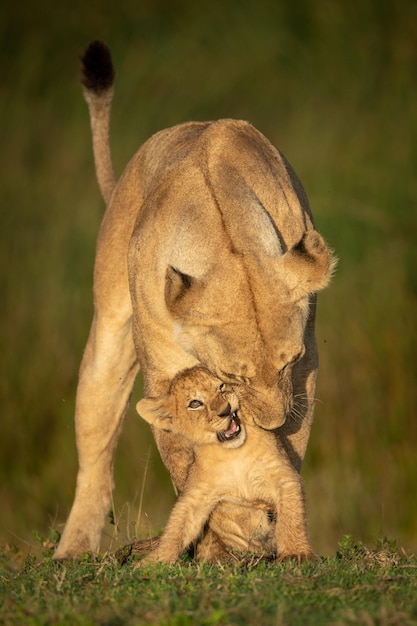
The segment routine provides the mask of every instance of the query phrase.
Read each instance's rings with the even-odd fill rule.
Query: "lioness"
[[[214,122],[188,122],[157,133],[138,150],[117,182],[114,177],[108,136],[114,72],[108,48],[100,42],[91,43],[83,58],[83,82],[91,120],[94,155],[99,186],[107,206],[98,237],[94,275],[94,317],[80,369],[76,403],[76,435],[79,463],[75,501],[54,557],[62,559],[99,549],[102,526],[111,506],[114,452],[137,372],[142,369],[145,396],[156,397],[167,392],[171,379],[181,370],[201,364],[224,381],[243,383],[248,389],[243,410],[265,429],[277,429],[294,467],[300,471],[311,427],[318,357],[314,334],[315,292],[327,286],[335,261],[321,236],[315,231],[306,195],[290,165],[265,137],[246,122],[227,119]],[[182,489],[195,456],[191,445],[180,436],[157,429],[155,436],[160,453],[178,489]],[[209,519],[213,533],[209,550],[215,550],[216,537],[222,538],[223,519],[234,520],[238,536],[252,533],[244,507],[220,505]],[[267,528],[267,513],[261,513]]]
[[[211,513],[220,501],[251,508],[263,502],[266,509],[272,509],[276,515],[275,532],[270,545],[265,546],[281,560],[293,556],[301,559],[313,556],[307,534],[305,508],[301,478],[290,462],[286,453],[273,432],[259,428],[245,412],[240,411],[238,396],[230,385],[222,382],[202,367],[194,367],[176,375],[167,394],[158,398],[143,398],[137,405],[137,412],[156,429],[175,433],[185,438],[193,448],[194,458],[181,494],[172,511],[158,546],[141,563],[154,561],[173,562],[198,536]]]

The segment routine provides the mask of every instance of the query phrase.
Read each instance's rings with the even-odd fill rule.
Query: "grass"
[[[417,560],[397,548],[394,542],[382,540],[371,550],[360,543],[354,543],[350,537],[344,537],[340,543],[335,557],[322,559],[318,562],[298,564],[294,562],[276,564],[246,559],[227,566],[215,566],[184,561],[172,566],[160,565],[134,570],[131,561],[121,565],[114,556],[107,554],[92,560],[87,554],[80,562],[56,563],[51,560],[51,540],[43,540],[43,556],[28,555],[18,564],[23,555],[3,552],[0,558],[0,589],[1,623],[5,626],[20,624],[39,625],[73,624],[78,626],[144,624],[170,626],[187,626],[244,625],[248,624],[304,626],[308,624],[406,626],[417,623]]]
[[[32,528],[62,527],[72,501],[76,470],[73,418],[77,371],[92,314],[92,269],[96,236],[103,209],[94,176],[88,117],[79,82],[79,57],[89,40],[102,37],[111,46],[117,70],[111,140],[118,174],[139,144],[157,130],[188,119],[210,119],[223,116],[247,118],[284,151],[305,185],[318,227],[341,259],[332,286],[319,297],[318,336],[321,360],[315,422],[304,468],[312,542],[321,554],[334,555],[341,536],[348,534],[371,545],[381,533],[394,537],[410,552],[416,551],[417,399],[417,245],[417,161],[416,4],[413,0],[359,3],[261,0],[213,0],[207,4],[162,0],[106,0],[50,2],[39,0],[34,11],[28,0],[4,0],[0,5],[0,137],[0,197],[2,216],[0,235],[0,289],[2,294],[0,336],[0,398],[2,414],[0,449],[0,543],[31,540]],[[174,497],[170,480],[160,462],[148,430],[131,409],[127,416],[116,460],[115,507],[120,543],[162,528]],[[139,379],[132,405],[140,393]],[[105,529],[111,540],[114,527]]]

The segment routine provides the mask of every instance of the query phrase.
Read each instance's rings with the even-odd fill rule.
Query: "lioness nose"
[[[226,407],[219,413],[218,414],[219,417],[226,417],[229,415],[230,415],[231,410],[231,406],[230,403],[227,403]]]

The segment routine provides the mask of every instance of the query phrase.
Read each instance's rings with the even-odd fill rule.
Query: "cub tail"
[[[107,46],[101,41],[93,41],[88,46],[81,60],[82,64],[82,76],[81,81],[84,87],[84,94],[89,109],[96,175],[100,191],[107,206],[116,183],[112,162],[109,139],[110,113],[113,94],[113,86],[115,74],[110,52]]]

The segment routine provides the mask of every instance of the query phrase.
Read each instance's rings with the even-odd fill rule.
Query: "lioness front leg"
[[[107,515],[111,507],[111,497],[113,486],[113,469],[114,455],[120,429],[134,381],[139,367],[133,342],[129,318],[122,323],[114,318],[93,321],[90,335],[81,365],[76,404],[76,435],[79,464],[75,500],[67,523],[54,557],[56,559],[72,558],[80,555],[87,551],[98,552],[102,529]]]

